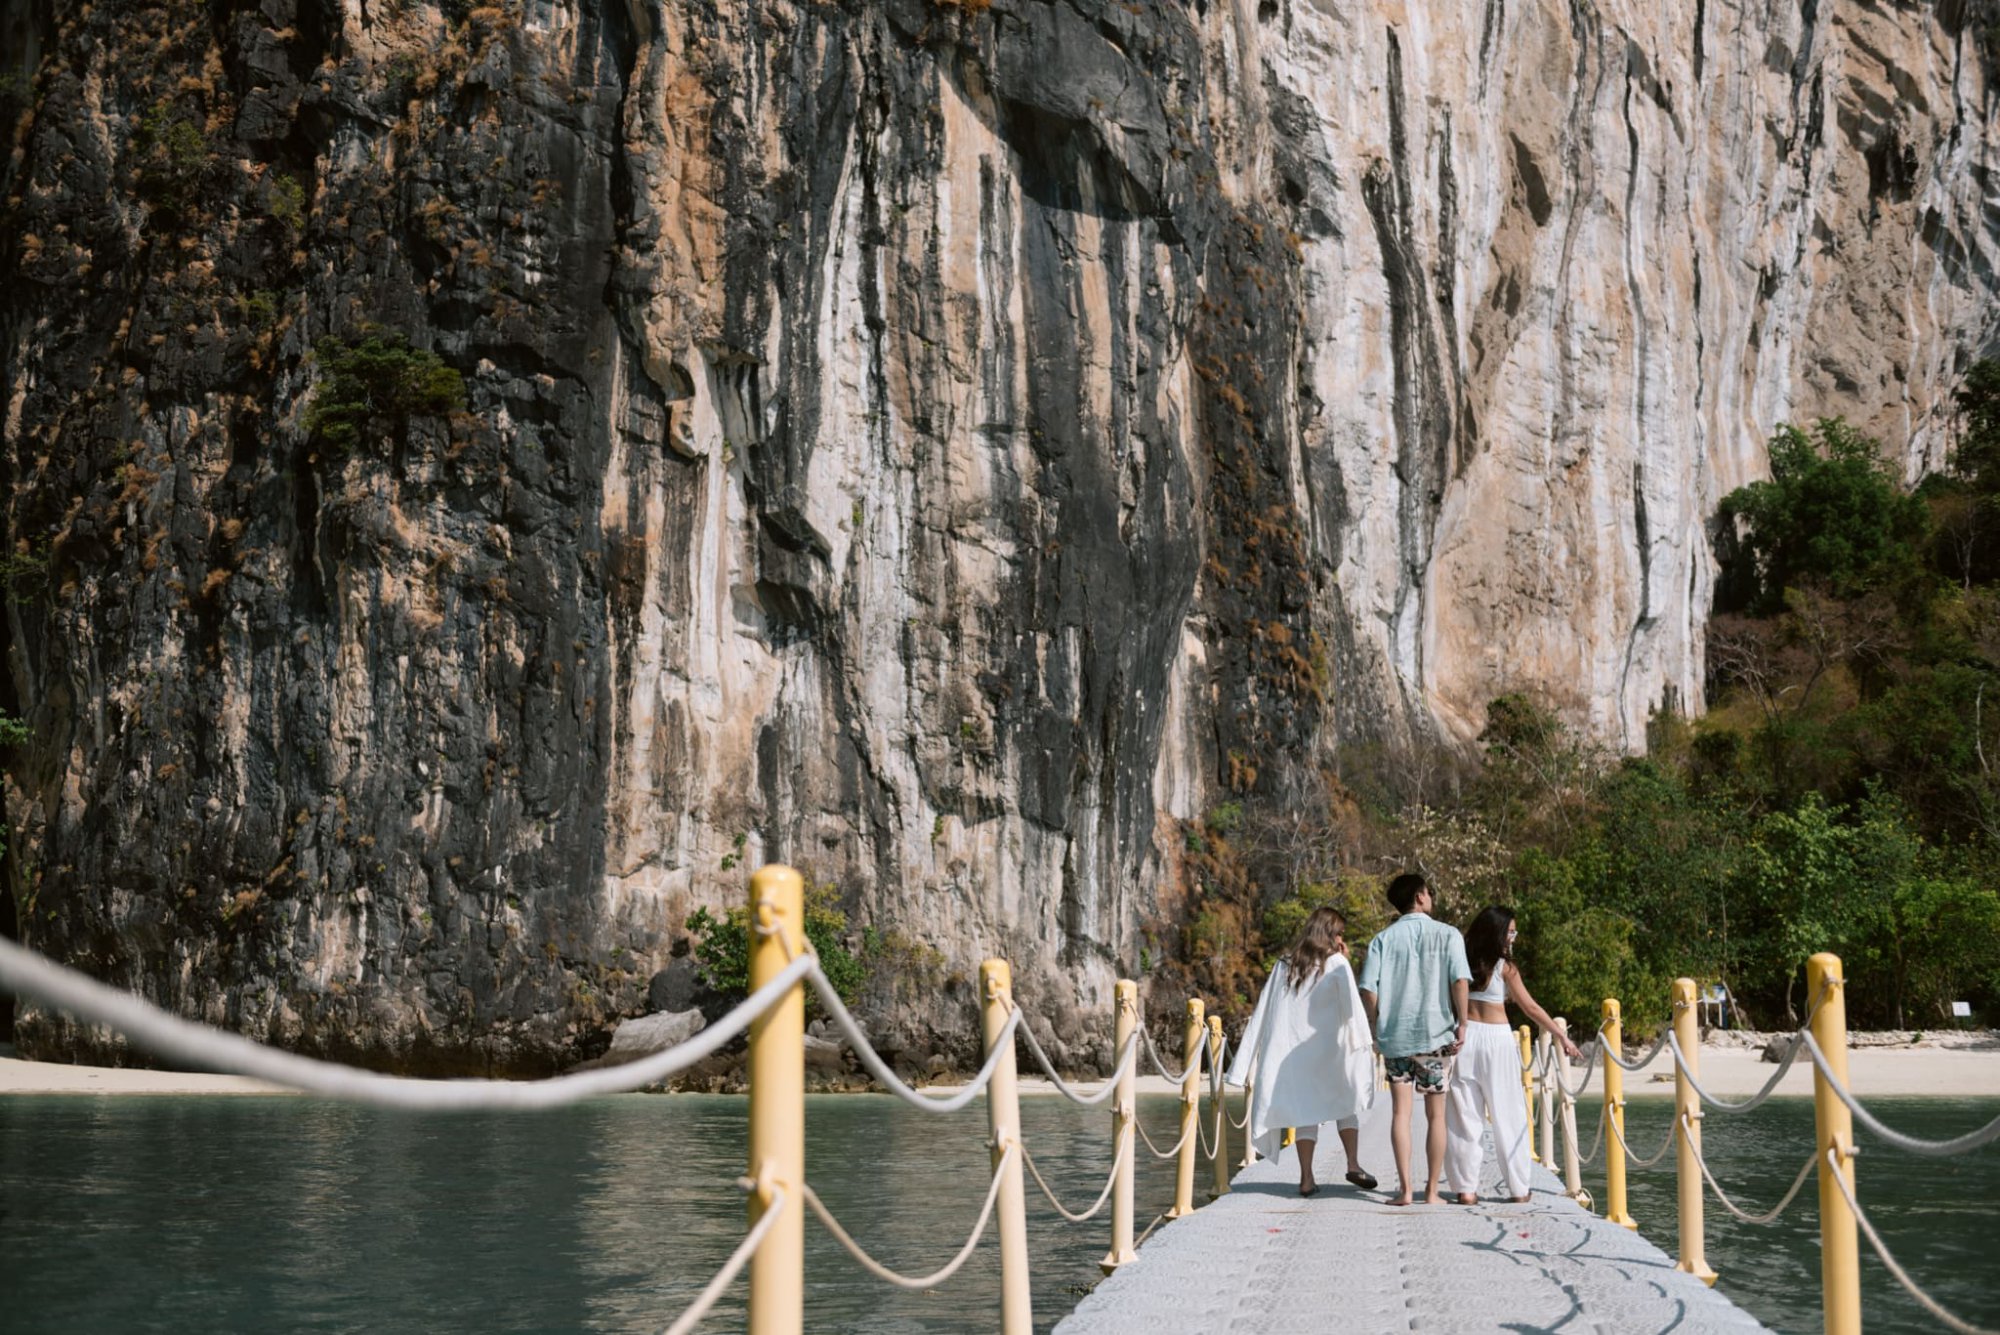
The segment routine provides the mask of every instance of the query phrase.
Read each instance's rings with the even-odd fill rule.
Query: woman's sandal
[[[1377,1188],[1378,1182],[1376,1178],[1364,1170],[1356,1170],[1345,1173],[1345,1180],[1361,1190],[1372,1190]]]
[[[1310,1197],[1318,1191],[1318,1183],[1308,1186],[1302,1185],[1299,1189],[1299,1195],[1302,1197]]]

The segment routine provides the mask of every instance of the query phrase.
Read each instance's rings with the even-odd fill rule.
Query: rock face
[[[33,944],[198,1016],[302,1048],[420,1070],[540,1071],[599,1048],[608,1020],[636,1010],[687,911],[737,899],[747,867],[780,858],[839,888],[849,914],[942,954],[933,985],[886,989],[870,1020],[912,1051],[969,1042],[972,966],[1002,952],[1060,1057],[1101,1056],[1111,983],[1179,912],[1173,823],[1236,791],[1272,801],[1343,746],[1393,758],[1424,738],[1464,743],[1496,693],[1536,689],[1606,740],[1636,748],[1655,706],[1699,707],[1714,502],[1759,471],[1776,422],[1845,412],[1923,465],[1941,458],[1940,403],[1993,332],[1997,214],[1990,4],[1269,0],[633,0],[628,4],[305,0],[119,7],[0,5],[7,289],[0,296],[12,707],[36,733],[10,760],[12,928]],[[463,414],[379,417],[361,447],[339,452],[309,431],[316,340],[377,329],[434,352],[464,377]],[[103,1052],[106,1040],[36,1012],[18,1027],[28,1052]]]

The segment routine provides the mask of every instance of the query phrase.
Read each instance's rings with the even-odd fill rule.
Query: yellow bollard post
[[[1714,1286],[1717,1276],[1705,1260],[1703,1185],[1697,1160],[1700,1146],[1702,1110],[1692,1082],[1699,1079],[1699,1031],[1695,982],[1681,977],[1672,984],[1672,1011],[1675,1034],[1684,1064],[1676,1064],[1675,1116],[1677,1128],[1684,1118],[1688,1131],[1684,1137],[1676,1129],[1679,1227],[1679,1258],[1675,1268]]]
[[[1535,1145],[1536,1105],[1535,1073],[1531,1027],[1523,1023],[1517,1030],[1522,1068],[1522,1080],[1525,1104],[1527,1134],[1531,1153],[1531,1162],[1542,1162]]]
[[[1553,1172],[1557,1163],[1555,1148],[1555,1062],[1561,1059],[1560,1051],[1552,1035],[1544,1033],[1539,1038],[1540,1056],[1536,1065],[1539,1094],[1539,1160]]]
[[[753,1256],[750,1265],[749,1324],[750,1335],[796,1335],[803,1330],[804,1118],[804,983],[798,983],[751,1024],[749,1031],[749,1177],[756,1183],[747,1207],[753,1228],[771,1206],[774,1188],[783,1190],[782,1215]],[[749,987],[754,993],[790,965],[794,950],[805,950],[802,878],[792,867],[773,865],[761,868],[751,877],[750,906],[755,931],[750,940]]]
[[[1229,1123],[1226,1108],[1226,1086],[1220,1066],[1224,1041],[1223,1026],[1220,1017],[1208,1017],[1208,1038],[1207,1057],[1215,1105],[1216,1138],[1211,1162],[1212,1172],[1210,1200],[1228,1192],[1230,1178],[1228,1165],[1227,1134]]]
[[[1852,1114],[1815,1067],[1815,1120],[1819,1167],[1823,1312],[1825,1335],[1858,1335],[1861,1329],[1856,1225],[1852,1212],[1833,1176],[1836,1167],[1827,1160],[1830,1150],[1851,1191],[1858,1195],[1853,1166]],[[1833,1075],[1844,1086],[1849,1084],[1843,965],[1838,955],[1820,952],[1807,962],[1808,1004],[1813,1007],[1810,1029]]]
[[[1112,1199],[1112,1246],[1099,1264],[1105,1275],[1137,1258],[1133,1239],[1133,1175],[1136,1135],[1136,1052],[1132,1061],[1124,1067],[1113,1102],[1113,1151],[1116,1165]],[[1123,1057],[1137,1030],[1137,983],[1123,978],[1116,983],[1114,1060]]]
[[[1204,1003],[1198,998],[1189,998],[1186,1004],[1187,1018],[1183,1049],[1184,1073],[1182,1084],[1180,1127],[1182,1140],[1177,1162],[1175,1205],[1164,1217],[1176,1220],[1193,1212],[1193,1182],[1195,1162],[1199,1148],[1198,1128],[1202,1050],[1205,1039]]]
[[[1003,1171],[996,1205],[1000,1244],[1002,1302],[1001,1329],[1003,1335],[1030,1335],[1033,1329],[1029,1261],[1026,1236],[1020,1124],[1014,1043],[1010,1033],[992,1073],[987,1091],[992,1164],[996,1171],[1009,1148],[1016,1150]],[[990,1059],[1012,1013],[1011,970],[1007,961],[996,958],[984,961],[981,968],[982,1018],[985,1055]]]
[[[1254,1099],[1254,1077],[1252,1082],[1244,1085],[1243,1102],[1246,1110],[1245,1133],[1240,1168],[1247,1168],[1257,1162],[1258,1156],[1251,1131],[1250,1114]]]
[[[1626,1157],[1622,1141],[1624,1126],[1623,1072],[1613,1059],[1613,1053],[1622,1056],[1622,1033],[1620,1002],[1607,997],[1602,1004],[1603,1029],[1602,1034],[1603,1056],[1604,1114],[1610,1123],[1605,1140],[1607,1205],[1606,1220],[1636,1231],[1637,1225],[1627,1208]]]
[[[1566,1077],[1559,1077],[1558,1087],[1561,1106],[1561,1118],[1564,1142],[1563,1163],[1565,1194],[1589,1211],[1593,1203],[1582,1182],[1574,1097],[1570,1092]],[[1557,1018],[1555,1022],[1561,1037],[1568,1038],[1567,1019]],[[1565,1060],[1561,1050],[1561,1043],[1557,1043],[1556,1061],[1561,1062]]]

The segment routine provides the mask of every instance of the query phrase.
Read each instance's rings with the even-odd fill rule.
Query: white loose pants
[[[1456,1059],[1448,1094],[1448,1137],[1444,1183],[1446,1193],[1478,1193],[1486,1119],[1490,1120],[1503,1181],[1510,1196],[1528,1196],[1530,1189],[1530,1131],[1527,1121],[1517,1034],[1505,1024],[1474,1022],[1467,1025],[1467,1038]]]

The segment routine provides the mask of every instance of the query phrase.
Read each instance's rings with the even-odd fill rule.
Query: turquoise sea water
[[[742,1234],[743,1099],[708,1096],[621,1097],[552,1113],[442,1117],[379,1113],[295,1098],[0,1097],[0,1327],[9,1332],[475,1332],[659,1331],[680,1312]],[[972,1223],[987,1180],[982,1107],[934,1119],[879,1096],[829,1096],[809,1100],[809,1175],[830,1207],[889,1265],[925,1272],[947,1260]],[[1999,1309],[2000,1146],[1947,1163],[1902,1156],[1864,1141],[1862,1197],[1906,1263],[1954,1308],[1988,1324]],[[997,1254],[988,1244],[938,1293],[897,1292],[860,1273],[814,1223],[807,1223],[808,1330],[890,1332],[991,1330],[997,1310]],[[1811,1187],[1775,1229],[1750,1229],[1709,1210],[1708,1255],[1728,1294],[1780,1331],[1818,1329],[1817,1224]],[[1810,1102],[1779,1099],[1756,1113],[1707,1123],[1708,1153],[1725,1186],[1759,1209],[1776,1200],[1810,1148]],[[1041,1097],[1023,1101],[1025,1130],[1042,1168],[1072,1207],[1087,1203],[1104,1180],[1110,1115]],[[1098,1277],[1109,1224],[1064,1225],[1029,1187],[1037,1327],[1046,1331]],[[1881,1100],[1881,1115],[1919,1135],[1952,1135],[2000,1112],[2000,1101]],[[1935,1329],[1877,1265],[1864,1261],[1864,1291],[1870,1335]],[[1633,1172],[1631,1206],[1648,1237],[1675,1248],[1672,1170]],[[1141,1227],[1171,1203],[1171,1166],[1142,1155],[1136,1207]],[[1643,1154],[1659,1143],[1671,1111],[1667,1101],[1633,1101],[1630,1139]],[[1142,1099],[1141,1117],[1162,1146],[1173,1136],[1175,1104],[1165,1097]],[[742,1328],[741,1282],[704,1329]],[[1601,1202],[1601,1165],[1586,1175]]]
[[[626,1096],[550,1113],[404,1116],[294,1098],[0,1097],[0,1326],[12,1335],[59,1331],[252,1332],[658,1332],[682,1311],[742,1237],[746,1100],[723,1096]],[[829,1208],[881,1261],[907,1273],[928,1273],[951,1257],[971,1227],[989,1181],[983,1103],[944,1117],[921,1114],[883,1096],[849,1095],[808,1099],[808,1177]],[[949,1284],[934,1293],[903,1293],[862,1274],[814,1221],[807,1221],[808,1330],[907,1332],[986,1330],[998,1322],[998,1256],[990,1237]],[[1072,1210],[1089,1204],[1108,1173],[1110,1113],[1049,1098],[1023,1099],[1024,1132],[1040,1169]],[[1028,1182],[1037,1329],[1048,1330],[1100,1276],[1109,1216],[1070,1226],[1051,1213]],[[1141,1152],[1134,1210],[1140,1228],[1172,1204],[1172,1167]],[[1163,1148],[1176,1138],[1177,1104],[1169,1097],[1142,1098],[1141,1119]],[[744,1281],[740,1280],[702,1329],[742,1329]]]

